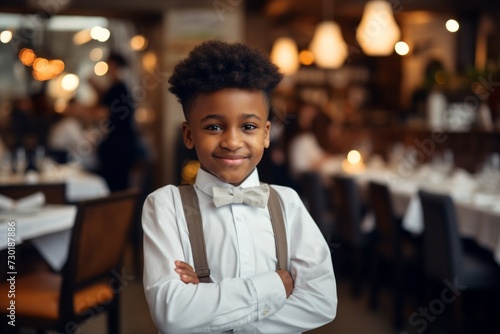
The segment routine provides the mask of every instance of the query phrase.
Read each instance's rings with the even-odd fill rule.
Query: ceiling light
[[[394,47],[400,36],[400,30],[395,21],[390,3],[382,0],[374,0],[366,3],[361,21],[356,31],[356,38],[362,49],[365,54],[371,56],[388,56],[394,51]]]
[[[295,41],[292,39],[287,37],[279,38],[274,42],[270,56],[273,62],[280,68],[281,72],[287,75],[291,75],[295,73],[298,69],[300,65],[298,55],[298,50]]]
[[[333,21],[333,6],[334,2],[330,0],[323,0],[322,9],[324,16],[323,21],[316,28],[311,42],[308,49],[313,53],[315,62],[318,67],[328,69],[334,69],[342,66],[348,54],[348,49],[341,32],[339,25]]]
[[[314,55],[315,61],[318,67],[330,69],[334,69],[342,66],[348,54],[347,44],[345,43],[338,24],[333,21],[324,21],[317,26],[309,48]]]

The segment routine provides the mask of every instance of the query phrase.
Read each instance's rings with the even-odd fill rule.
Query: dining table
[[[26,184],[43,184],[66,183],[66,201],[72,203],[88,199],[106,196],[109,194],[109,189],[104,179],[99,175],[83,170],[80,166],[68,164],[62,165],[53,163],[49,165],[41,172],[29,171],[23,174],[13,173],[0,173],[0,185],[4,186]]]
[[[71,229],[75,221],[77,210],[77,205],[79,201],[108,196],[110,192],[103,178],[95,174],[90,173],[75,166],[53,164],[51,168],[42,173],[36,175],[27,173],[22,175],[0,175],[0,185],[4,186],[24,184],[48,184],[64,182],[66,186],[66,201],[71,204],[63,205],[43,204],[35,207],[13,210],[0,210],[0,251],[8,248],[8,237],[9,227],[15,226],[15,246],[29,240],[54,271],[60,271],[65,263],[69,249],[71,234]]]
[[[350,162],[347,158],[336,156],[323,165],[319,172],[326,186],[331,187],[331,177],[338,174],[353,178],[356,182],[363,202],[368,203],[368,183],[372,181],[387,185],[390,193],[394,211],[397,216],[402,217],[402,228],[415,235],[419,235],[424,231],[423,210],[417,193],[420,189],[436,193],[448,195],[452,198],[455,208],[459,233],[463,237],[472,239],[479,245],[491,252],[496,262],[500,265],[500,162],[473,173],[457,167],[445,160],[420,164],[403,164],[401,159],[389,159],[387,162],[379,156],[373,156],[365,162],[361,159],[354,163]],[[368,210],[363,218],[361,228],[362,232],[369,232],[374,229],[376,223],[372,212]]]
[[[66,260],[69,248],[69,244],[71,233],[71,229],[75,221],[77,210],[77,205],[45,205],[41,207],[28,210],[0,211],[0,250],[8,249],[9,241],[11,246],[13,241],[15,246],[19,246],[25,241],[30,240],[40,254],[55,271],[59,271],[63,266]]]
[[[500,171],[485,173],[472,174],[462,169],[454,168],[444,171],[437,166],[427,164],[416,167],[412,174],[403,176],[396,169],[386,166],[368,167],[360,173],[352,173],[342,172],[356,179],[361,194],[366,194],[369,181],[379,182],[388,186],[396,215],[402,217],[402,227],[407,231],[416,235],[420,235],[424,231],[423,211],[418,194],[419,189],[431,192],[448,195],[452,198],[456,212],[458,229],[461,236],[472,239],[478,244],[491,252],[496,262],[500,265],[500,186]],[[374,219],[364,219],[370,224],[375,224]]]

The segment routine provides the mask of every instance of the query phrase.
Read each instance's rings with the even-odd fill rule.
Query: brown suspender
[[[183,206],[185,218],[187,223],[190,241],[193,254],[194,268],[201,283],[211,283],[210,275],[210,271],[207,260],[205,242],[199,205],[197,195],[193,186],[189,185],[178,187],[179,189]]]
[[[277,192],[271,187],[269,187],[270,191],[270,195],[268,203],[268,208],[273,229],[275,239],[275,243],[277,259],[277,269],[282,269],[287,270],[287,259],[288,261],[286,232],[282,209]]]
[[[205,242],[199,205],[195,189],[192,185],[178,186],[180,194],[188,229],[193,256],[194,263],[194,267],[199,279],[203,283],[211,283],[210,272],[207,259]],[[270,193],[268,207],[274,234],[277,258],[277,269],[286,269],[288,257],[287,252],[286,230],[282,210],[277,192],[270,186]]]

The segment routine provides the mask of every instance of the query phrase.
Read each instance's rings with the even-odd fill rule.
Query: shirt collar
[[[213,196],[213,186],[229,188],[234,188],[234,186],[221,180],[212,174],[211,174],[200,168],[198,171],[194,185],[199,189],[206,194],[211,197]],[[239,187],[246,188],[260,185],[260,182],[257,169],[256,167]]]

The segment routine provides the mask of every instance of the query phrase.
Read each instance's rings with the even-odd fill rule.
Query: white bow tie
[[[229,204],[234,203],[244,203],[253,206],[264,208],[267,206],[269,195],[269,188],[267,184],[262,184],[262,185],[253,187],[245,188],[233,187],[235,188],[213,187],[213,201],[215,206],[218,207]]]

